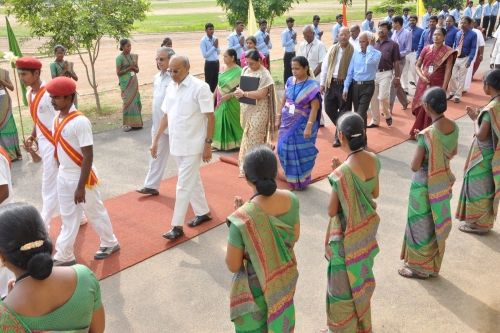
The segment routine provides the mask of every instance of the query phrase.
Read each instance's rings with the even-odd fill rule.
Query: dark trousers
[[[490,20],[490,16],[485,16],[483,17],[482,28],[484,29],[485,33],[488,31],[488,28]]]
[[[355,81],[351,86],[354,112],[358,113],[363,119],[365,124],[365,129],[367,125],[367,112],[369,108],[375,89],[375,84],[373,80],[373,82],[364,84],[357,84]]]
[[[481,24],[481,19],[474,19],[480,27]]]
[[[271,72],[271,70],[270,55],[268,54],[264,56],[266,57],[265,58],[268,65],[268,68],[266,68],[270,71],[268,72]]]
[[[210,91],[214,92],[216,88],[218,83],[219,66],[219,62],[218,60],[216,61],[205,61],[204,69],[205,81],[210,87]]]
[[[292,58],[295,57],[296,52],[285,52],[283,57],[284,69],[283,79],[285,80],[283,82],[285,85],[288,79],[288,78],[292,76],[291,63]]]
[[[489,28],[487,32],[487,37],[492,37],[493,30],[494,30],[497,18],[497,16],[491,15],[489,21]]]
[[[328,116],[333,123],[337,126],[337,121],[341,116],[344,113],[350,110],[351,102],[351,89],[349,89],[348,94],[347,101],[344,101],[342,97],[344,87],[343,82],[340,82],[334,79],[333,78],[329,88],[326,92],[324,98],[325,107],[325,111]],[[335,137],[336,141],[338,138],[338,132],[336,129]]]

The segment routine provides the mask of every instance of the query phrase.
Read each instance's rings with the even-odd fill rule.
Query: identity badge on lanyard
[[[297,84],[297,83],[294,84],[293,89],[292,97],[293,99],[292,103],[288,104],[288,110],[290,114],[294,114],[295,112],[295,101],[300,93],[304,87],[305,83],[305,81],[303,81],[301,86],[298,92],[297,93],[295,92]]]
[[[433,74],[434,68],[433,64],[432,66],[431,64],[428,68],[428,72],[429,74]]]

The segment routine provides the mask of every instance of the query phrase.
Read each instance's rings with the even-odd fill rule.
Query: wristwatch
[[[206,140],[205,138],[205,143],[210,144],[214,141],[213,140],[208,138]]]

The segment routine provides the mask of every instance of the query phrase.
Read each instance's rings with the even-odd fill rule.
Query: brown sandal
[[[484,235],[488,233],[490,231],[488,230],[484,230],[473,228],[466,224],[459,226],[459,230],[463,232],[468,233],[479,235]]]
[[[406,278],[420,279],[423,280],[428,279],[428,276],[426,276],[422,275],[407,267],[404,267],[398,270],[399,275],[400,275]]]

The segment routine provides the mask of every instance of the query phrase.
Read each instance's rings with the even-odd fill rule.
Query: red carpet
[[[90,225],[83,226],[77,239],[75,252],[77,256],[77,261],[90,267],[100,279],[107,277],[185,241],[221,224],[233,210],[233,199],[236,194],[246,199],[252,194],[244,179],[238,178],[238,168],[231,164],[235,162],[231,157],[224,158],[231,163],[216,162],[202,168],[201,173],[213,220],[196,228],[183,227],[187,236],[173,242],[167,241],[160,236],[169,229],[174,205],[176,177],[162,181],[160,191],[161,195],[156,197],[144,197],[133,191],[105,201],[115,232],[121,244],[121,251],[106,260],[100,261],[93,260],[93,256],[99,245],[97,237]],[[414,120],[410,110],[402,111],[396,106],[393,118],[394,122],[390,129],[384,125],[376,129],[368,129],[369,150],[380,152],[408,140],[408,134]],[[317,180],[323,178],[331,172],[331,158],[337,156],[342,160],[346,156],[339,150],[331,147],[334,126],[320,129],[317,142],[319,153],[313,173],[313,179]],[[448,103],[447,116],[456,119],[465,115],[465,105],[480,107],[488,103],[488,98],[482,93],[482,83],[475,81],[469,92],[465,94],[460,104]],[[60,221],[56,219],[51,234],[54,240],[59,232]],[[187,218],[191,218],[194,214],[190,211]]]

